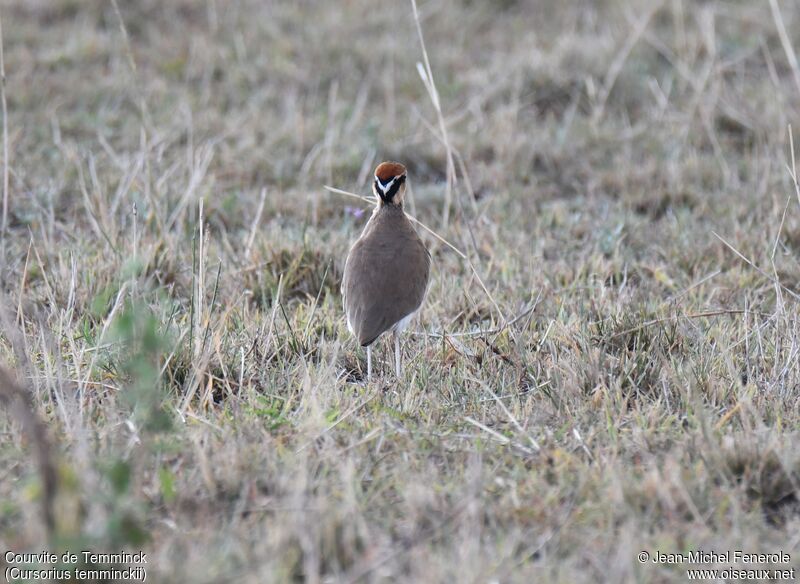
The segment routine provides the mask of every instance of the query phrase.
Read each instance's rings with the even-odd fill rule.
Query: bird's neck
[[[389,203],[379,200],[378,204],[376,208],[376,211],[386,210],[391,211],[403,211],[403,205],[402,201],[395,203],[393,202]]]
[[[369,231],[374,228],[378,224],[383,224],[387,222],[396,223],[398,220],[407,219],[407,216],[404,211],[402,205],[379,203],[374,209],[372,214],[364,229],[365,232]]]

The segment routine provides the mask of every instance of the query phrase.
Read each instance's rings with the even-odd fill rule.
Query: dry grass
[[[138,1],[28,0],[2,3],[3,64],[6,73],[8,201],[0,277],[0,357],[27,389],[52,438],[54,459],[36,464],[25,407],[0,414],[0,550],[146,549],[150,582],[684,582],[683,568],[638,564],[639,550],[799,551],[800,345],[800,207],[787,126],[800,119],[796,50],[800,50],[800,5],[794,2],[569,2],[429,0],[419,3],[419,20],[430,62],[425,66],[411,2],[384,2]],[[412,213],[465,253],[466,259],[426,233],[434,258],[433,285],[416,333],[406,338],[404,378],[393,379],[389,351],[377,351],[380,380],[363,385],[364,358],[346,333],[338,288],[346,251],[364,221],[359,202],[325,190],[323,185],[366,194],[371,170],[379,159],[400,159],[410,168]],[[58,489],[52,494],[37,470],[57,467]],[[51,527],[41,516],[43,496],[54,510]]]

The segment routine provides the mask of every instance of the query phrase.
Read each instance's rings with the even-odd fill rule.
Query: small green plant
[[[159,331],[159,321],[148,307],[142,302],[128,301],[123,311],[115,320],[112,331],[115,338],[122,344],[116,364],[117,370],[127,375],[128,384],[123,393],[124,400],[131,409],[134,417],[143,430],[150,432],[161,432],[171,429],[171,418],[164,408],[165,393],[160,377],[160,369],[163,353],[169,346],[165,338]]]

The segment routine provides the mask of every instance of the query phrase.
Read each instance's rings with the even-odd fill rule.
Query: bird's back
[[[430,256],[406,215],[399,207],[383,206],[373,215],[359,240],[352,246],[346,262],[342,287],[345,310],[349,327],[361,346],[368,346],[379,336],[390,329],[401,320],[418,310],[423,302],[428,283],[430,270]]]

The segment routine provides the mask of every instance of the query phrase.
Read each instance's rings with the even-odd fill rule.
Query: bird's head
[[[394,162],[382,162],[375,170],[373,186],[373,191],[378,200],[380,205],[391,205],[402,206],[406,187],[406,168],[402,164]]]

